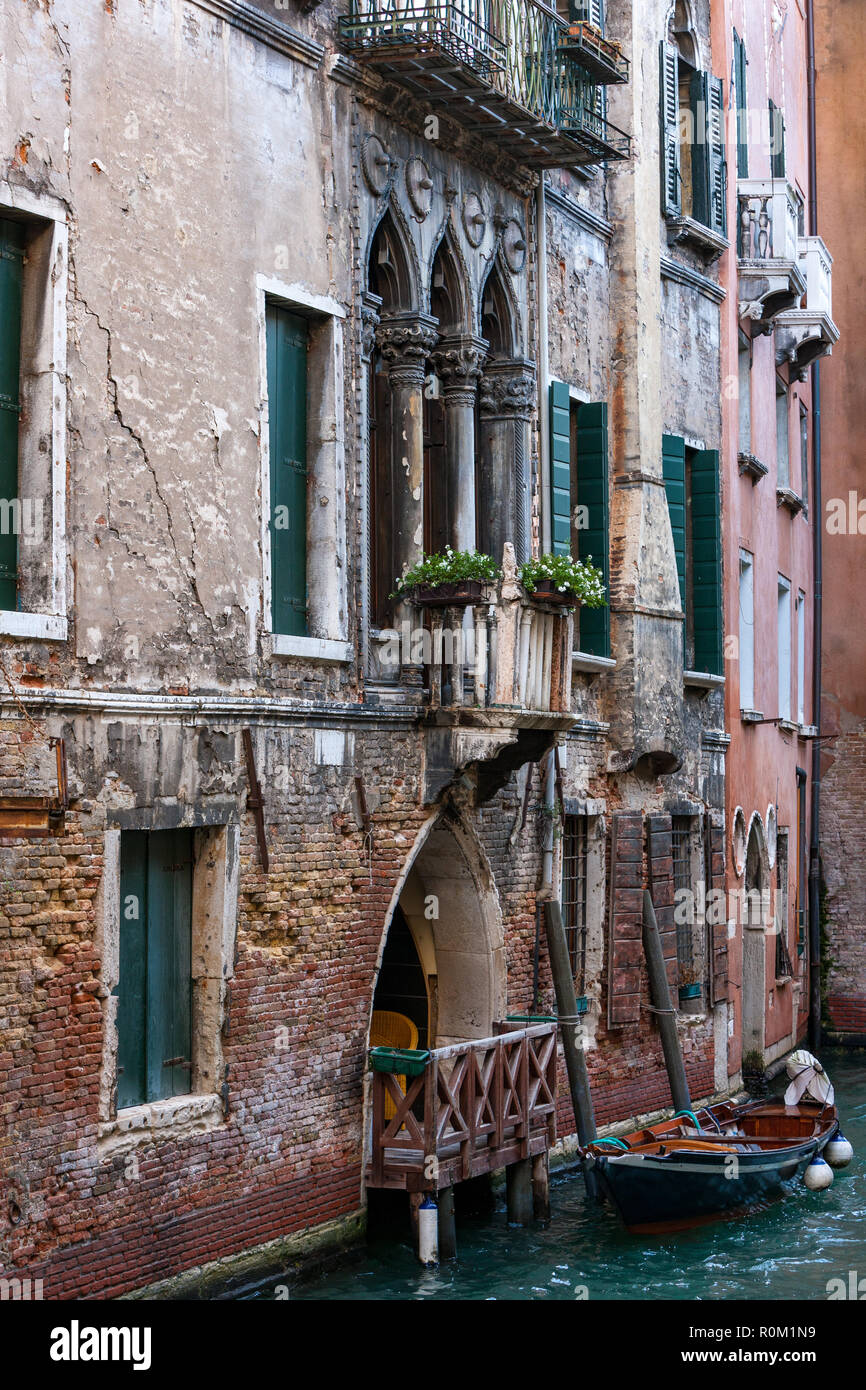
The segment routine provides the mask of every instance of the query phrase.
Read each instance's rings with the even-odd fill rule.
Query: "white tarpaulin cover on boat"
[[[834,1104],[834,1089],[821,1063],[812,1054],[805,1050],[798,1050],[789,1057],[786,1064],[787,1075],[792,1079],[784,1095],[785,1104],[789,1106],[796,1105],[804,1096],[824,1104],[830,1105]]]

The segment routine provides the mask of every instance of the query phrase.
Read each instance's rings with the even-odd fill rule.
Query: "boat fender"
[[[840,1169],[846,1167],[853,1157],[853,1147],[841,1131],[837,1130],[836,1134],[832,1137],[825,1147],[823,1155],[831,1167]]]
[[[420,1262],[424,1265],[430,1266],[438,1263],[438,1207],[428,1193],[418,1208],[418,1250]]]
[[[826,1189],[832,1185],[834,1178],[832,1168],[820,1155],[816,1155],[807,1166],[804,1173],[804,1183],[809,1191],[818,1191]]]

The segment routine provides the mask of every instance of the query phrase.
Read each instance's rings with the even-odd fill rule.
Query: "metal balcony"
[[[338,20],[342,40],[358,61],[409,91],[427,109],[442,108],[464,128],[510,156],[536,168],[557,167],[570,168],[630,156],[630,137],[609,123],[600,112],[595,81],[561,45],[569,26],[538,0],[391,0],[376,0],[365,9],[366,0],[351,0],[351,12]]]
[[[795,193],[785,179],[740,180],[738,187],[739,220],[738,231],[739,315],[752,321],[757,333],[770,333],[779,314],[798,306],[806,287],[805,279],[799,261],[798,234],[798,211]]]
[[[560,48],[600,85],[607,85],[627,83],[629,79],[629,61],[622,53],[619,43],[604,36],[596,26],[584,21],[575,21],[568,24],[566,33],[561,36]]]

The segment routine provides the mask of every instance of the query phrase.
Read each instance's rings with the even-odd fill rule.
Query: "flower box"
[[[574,607],[581,601],[573,592],[567,590],[563,592],[557,588],[552,580],[546,579],[539,579],[535,582],[535,586],[531,596],[535,599],[565,607]]]
[[[419,606],[434,607],[442,607],[467,605],[480,602],[484,596],[484,585],[482,581],[474,580],[460,580],[435,586],[427,585],[416,585],[412,591],[412,601]]]
[[[405,1049],[382,1047],[376,1047],[370,1050],[370,1062],[372,1071],[412,1077],[416,1077],[422,1074],[429,1060],[430,1054],[428,1049]]]

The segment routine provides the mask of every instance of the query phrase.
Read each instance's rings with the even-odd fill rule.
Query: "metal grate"
[[[561,901],[562,914],[575,988],[577,996],[585,993],[586,982],[588,819],[582,815],[566,815],[564,825]]]
[[[776,979],[793,979],[793,967],[787,944],[788,921],[787,904],[787,838],[779,835],[777,842],[776,873]]]
[[[687,914],[680,909],[677,913],[676,931],[677,937],[677,956],[680,969],[694,970],[694,888],[691,869],[691,822],[689,817],[675,815],[672,819],[672,850],[675,902],[680,905],[685,901],[691,905]],[[682,892],[692,894],[691,898],[683,899]]]

